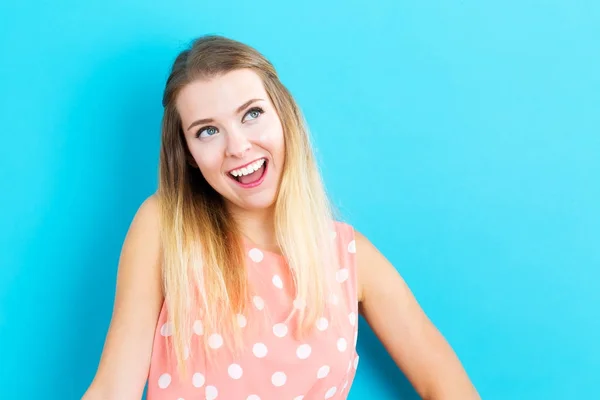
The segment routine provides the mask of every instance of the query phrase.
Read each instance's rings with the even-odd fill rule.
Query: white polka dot
[[[208,341],[209,347],[213,348],[211,349],[216,349],[220,348],[223,344],[223,339],[221,335],[215,333],[210,336]]]
[[[283,283],[282,280],[278,275],[274,275],[272,279],[272,282],[274,286],[280,289],[284,288],[283,287]]]
[[[249,395],[246,399],[247,400],[261,400],[259,396],[257,395],[251,394],[253,395]]]
[[[259,296],[253,296],[253,298],[252,300],[255,306],[258,310],[263,310],[265,304],[263,299]]]
[[[322,317],[317,320],[316,326],[318,330],[323,331],[327,329],[328,325],[328,321],[326,318]]]
[[[194,387],[198,388],[202,387],[205,383],[205,378],[203,374],[198,372],[199,373],[194,373],[192,379],[192,383]]]
[[[306,303],[304,300],[300,299],[296,299],[293,301],[293,305],[295,309],[301,310],[305,308],[306,307]]]
[[[339,269],[336,273],[336,279],[338,283],[342,283],[346,281],[348,279],[349,275],[349,270],[346,268],[341,268],[343,269]]]
[[[184,400],[186,399],[180,398],[176,399],[179,400]]]
[[[286,325],[282,323],[278,323],[273,326],[273,332],[277,337],[282,338],[287,335],[288,329]]]
[[[260,250],[256,248],[254,248],[249,251],[249,256],[252,260],[253,261],[257,263],[262,261],[264,257],[263,252]]]
[[[303,345],[298,346],[296,353],[298,358],[303,359],[304,359],[308,358],[311,353],[311,349],[310,345],[306,344],[301,344]]]
[[[334,305],[337,305],[338,303],[338,298],[335,294],[331,293],[329,297],[329,302]]]
[[[264,358],[266,355],[268,351],[266,345],[262,343],[255,343],[253,347],[253,354],[258,358]]]
[[[243,328],[247,325],[247,320],[244,315],[238,314],[237,315],[237,322],[240,327]]]
[[[326,365],[319,368],[317,375],[317,378],[320,379],[326,378],[330,371],[330,367]]]
[[[167,373],[165,373],[161,375],[158,380],[158,384],[159,388],[164,389],[168,387],[170,385],[171,381],[171,375]]]
[[[354,361],[354,369],[357,369],[359,361],[359,356],[357,355]]]
[[[236,364],[231,364],[228,368],[228,372],[229,376],[233,379],[239,379],[242,377],[243,371],[240,365]]]
[[[284,385],[287,379],[285,373],[281,372],[277,372],[272,375],[272,384],[275,386],[280,387]]]
[[[303,400],[304,398],[304,396],[300,395],[302,396],[298,396],[293,399],[294,400]]]
[[[355,325],[356,321],[356,314],[353,312],[351,312],[348,316],[350,324],[353,326]]]
[[[216,387],[212,386],[207,386],[205,390],[205,392],[206,400],[213,400],[217,398],[218,394]]]
[[[345,338],[339,338],[337,342],[337,347],[340,352],[344,352],[347,348],[347,342]]]
[[[203,335],[204,331],[204,329],[202,321],[198,320],[196,320],[193,325],[193,330],[196,335]]]
[[[325,399],[329,399],[332,398],[335,394],[337,390],[337,388],[336,387],[332,387],[326,392],[325,397]]]
[[[167,322],[162,325],[160,331],[161,335],[167,337],[172,335],[173,333],[173,323],[171,322]]]
[[[347,249],[349,253],[356,253],[356,244],[355,240],[353,240],[348,244]]]

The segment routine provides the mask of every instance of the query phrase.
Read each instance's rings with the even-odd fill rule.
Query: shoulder
[[[152,194],[143,200],[136,211],[131,222],[128,233],[128,237],[135,236],[144,236],[145,238],[152,237],[158,238],[159,234],[159,202],[156,194]]]
[[[353,238],[355,231],[353,226],[346,222],[337,220],[333,220],[333,229],[336,235],[340,235],[340,234],[351,239],[353,239]]]
[[[356,254],[356,258],[358,282],[358,298],[361,303],[365,298],[366,292],[374,286],[378,286],[381,282],[390,272],[397,273],[390,263],[372,242],[364,234],[353,228],[354,236],[354,245]]]
[[[350,261],[355,268],[356,280],[356,286],[358,301],[362,302],[368,289],[380,284],[380,277],[385,276],[390,270],[390,264],[387,259],[383,256],[375,246],[364,234],[348,223],[340,221],[334,221],[335,233],[339,248],[343,261]]]
[[[157,222],[158,220],[159,205],[158,194],[154,193],[143,200],[139,207],[136,213],[135,218],[151,221]]]
[[[120,269],[128,271],[140,269],[153,268],[158,268],[159,263],[160,243],[159,212],[159,204],[156,194],[152,194],[143,201],[139,206],[132,219],[124,241],[122,249]]]
[[[159,205],[157,196],[154,194],[145,199],[139,206],[133,217],[126,235],[122,248],[119,272],[127,274],[134,274],[138,271],[145,271],[149,268],[156,270],[157,274],[152,275],[159,276],[160,263],[159,258],[161,246],[160,230],[159,225]]]
[[[359,246],[362,250],[366,250],[368,252],[372,251],[373,246],[369,240],[359,231],[352,225],[348,223],[341,221],[334,221],[335,235],[341,239],[342,244],[346,246],[349,253],[352,253],[358,255],[358,250]]]

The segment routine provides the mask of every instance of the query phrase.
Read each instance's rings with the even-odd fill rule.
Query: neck
[[[250,211],[232,207],[230,207],[230,211],[241,233],[257,246],[265,249],[271,251],[279,252],[275,231],[274,216],[274,207],[267,209]]]

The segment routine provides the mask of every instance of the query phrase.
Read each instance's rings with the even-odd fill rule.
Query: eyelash
[[[259,116],[263,114],[264,114],[264,110],[260,107],[252,107],[245,113],[244,117],[250,113],[254,111],[257,111],[259,114]],[[196,134],[196,138],[199,138],[203,131],[204,131],[209,128],[215,128],[212,126],[206,126],[199,129]],[[254,118],[257,119],[258,117]]]

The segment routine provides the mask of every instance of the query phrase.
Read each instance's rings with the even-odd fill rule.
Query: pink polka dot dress
[[[336,221],[333,242],[339,248],[340,268],[335,275],[346,301],[340,301],[335,295],[329,296],[330,314],[317,320],[315,329],[301,340],[297,340],[292,333],[295,326],[295,319],[284,323],[292,307],[302,307],[293,297],[295,292],[291,275],[282,256],[256,248],[249,242],[245,242],[248,274],[254,289],[251,307],[246,315],[238,315],[237,319],[244,335],[245,351],[235,356],[227,350],[219,333],[212,333],[208,338],[208,351],[214,352],[211,356],[217,360],[217,364],[207,364],[201,336],[205,334],[201,320],[194,321],[193,336],[199,338],[189,351],[195,356],[188,359],[188,376],[179,377],[175,363],[168,361],[166,343],[172,332],[165,305],[163,304],[156,330],[148,379],[147,400],[194,400],[198,399],[257,400],[283,400],[346,399],[357,369],[359,357],[356,350],[356,343],[358,335],[358,310],[354,232],[352,226]],[[269,312],[271,323],[259,325],[260,313]],[[337,313],[340,329],[334,329],[330,323],[331,313]]]

